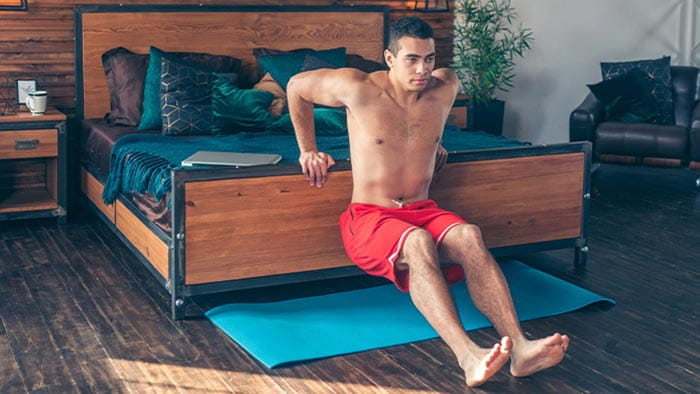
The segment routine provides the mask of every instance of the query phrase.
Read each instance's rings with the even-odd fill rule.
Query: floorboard
[[[605,165],[594,175],[596,193],[591,201],[588,266],[573,266],[573,250],[563,250],[517,257],[536,268],[618,301],[615,307],[594,305],[572,313],[521,323],[529,337],[540,337],[558,331],[568,334],[573,342],[561,365],[528,378],[514,379],[505,368],[479,389],[465,389],[463,374],[449,348],[439,339],[296,364],[268,370],[203,317],[173,322],[169,317],[168,294],[109,229],[91,213],[71,214],[69,224],[59,227],[53,219],[0,222],[0,374],[0,393],[53,392],[362,393],[429,393],[479,392],[556,393],[696,392],[700,382],[700,358],[699,327],[700,194],[693,185],[697,174],[689,171]],[[232,292],[197,298],[190,311],[197,314],[220,303],[286,299],[330,293],[385,283],[375,278],[359,277]],[[493,328],[470,332],[475,341],[486,346],[499,340]]]

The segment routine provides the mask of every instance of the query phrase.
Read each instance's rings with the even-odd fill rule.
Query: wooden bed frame
[[[339,161],[334,168],[324,189],[308,187],[295,163],[245,169],[223,168],[172,171],[172,231],[168,234],[144,218],[128,197],[122,194],[113,205],[102,204],[102,185],[85,167],[81,171],[81,188],[99,215],[151,271],[171,295],[171,311],[174,319],[184,318],[187,299],[192,296],[236,289],[360,274],[344,253],[337,221],[349,202],[352,185],[349,161]],[[321,49],[346,46],[348,51],[380,62],[387,35],[388,7],[379,6],[356,7],[248,6],[77,6],[75,11],[77,108],[79,120],[102,117],[110,108],[100,54],[120,45],[144,54],[152,44],[168,51],[192,51],[231,55],[243,59],[248,68],[254,62],[252,47],[287,49],[306,47]],[[576,262],[585,264],[589,187],[590,143],[563,144],[449,153],[449,162],[432,185],[431,196],[443,207],[457,212],[481,227],[487,244],[496,256],[570,247],[576,247]]]

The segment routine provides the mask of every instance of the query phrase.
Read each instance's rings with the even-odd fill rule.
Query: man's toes
[[[495,344],[491,349],[487,355],[486,360],[485,359],[487,368],[498,356],[501,351],[501,345],[499,344]]]
[[[562,348],[564,352],[566,352],[568,348],[570,341],[569,337],[565,335],[563,335],[562,338]]]
[[[561,344],[562,342],[562,338],[561,334],[557,333],[555,333],[545,339],[544,343],[549,346],[554,345]]]
[[[501,352],[503,353],[509,353],[512,347],[512,341],[509,337],[505,336],[506,337],[503,337],[500,344],[501,344]]]

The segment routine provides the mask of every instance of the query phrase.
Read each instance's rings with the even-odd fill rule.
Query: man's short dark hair
[[[390,28],[388,49],[395,55],[398,53],[398,42],[401,37],[410,37],[422,39],[427,39],[434,38],[434,34],[430,25],[423,20],[417,17],[412,16],[402,18],[393,23]]]

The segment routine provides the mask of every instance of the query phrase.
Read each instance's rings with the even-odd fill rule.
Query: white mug
[[[26,105],[29,109],[33,115],[41,115],[46,112],[47,100],[47,91],[36,91],[32,92],[29,92],[26,101]]]

